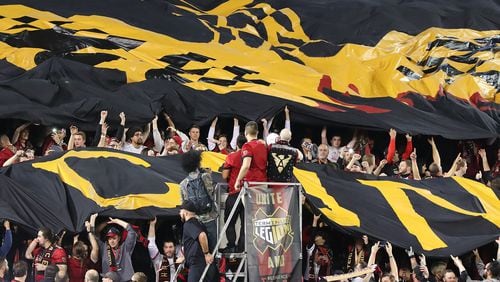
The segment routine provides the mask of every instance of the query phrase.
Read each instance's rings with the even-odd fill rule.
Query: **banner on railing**
[[[260,187],[248,187],[245,197],[246,237],[249,281],[301,281],[301,234],[300,227],[301,221],[299,207],[298,186],[279,186],[270,188]]]

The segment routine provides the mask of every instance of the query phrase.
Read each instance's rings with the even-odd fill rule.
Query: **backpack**
[[[205,214],[211,211],[214,205],[213,201],[208,192],[203,181],[201,171],[196,178],[187,177],[188,181],[186,191],[187,196],[187,200],[193,202],[196,207],[196,214],[200,215]]]

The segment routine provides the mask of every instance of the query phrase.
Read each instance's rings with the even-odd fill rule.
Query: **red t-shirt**
[[[244,144],[242,148],[241,153],[242,160],[247,157],[251,157],[252,159],[250,167],[244,179],[245,180],[251,182],[267,182],[267,148],[264,142],[260,140],[254,139]]]
[[[14,153],[8,148],[2,148],[4,149],[0,150],[0,167],[2,167],[5,162],[13,156],[14,156]]]
[[[82,282],[84,281],[86,271],[91,268],[90,265],[90,260],[88,259],[82,260],[84,261],[75,258],[71,256],[68,260],[68,273],[69,281],[72,282]]]
[[[233,152],[228,155],[227,156],[224,165],[223,164],[223,169],[229,169],[230,171],[228,182],[229,194],[236,194],[238,191],[235,190],[234,185],[240,171],[241,165],[242,165],[242,161],[241,152],[237,151],[238,152]]]
[[[38,247],[33,251],[33,255],[35,264],[38,263],[44,263],[44,262],[48,265],[67,264],[67,258],[66,253],[63,248],[59,247],[54,247],[50,256],[50,258],[48,253],[49,251],[42,247]],[[37,282],[44,279],[44,271],[36,271],[35,279]]]

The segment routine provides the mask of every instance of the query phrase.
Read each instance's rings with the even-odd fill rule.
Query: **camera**
[[[379,247],[383,248],[387,246],[387,241],[381,241],[379,245]]]
[[[303,147],[309,150],[312,150],[313,146],[313,144],[309,142],[304,142],[302,145]]]

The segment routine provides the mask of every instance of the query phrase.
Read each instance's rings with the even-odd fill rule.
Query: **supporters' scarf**
[[[166,256],[163,256],[162,261],[159,272],[159,282],[170,282],[171,273],[170,268],[171,270],[171,266]]]
[[[35,261],[36,263],[40,263],[47,266],[48,265],[50,265],[51,261],[52,254],[54,250],[54,245],[51,245],[50,247],[46,249],[44,248],[43,252],[40,252],[42,253],[38,255]]]
[[[329,251],[325,246],[316,246],[313,252],[309,258],[309,267],[308,280],[306,281],[313,282],[318,281],[318,278],[331,274],[332,256]],[[320,261],[320,257],[326,258],[328,261],[321,260]],[[316,272],[317,266],[319,268]]]
[[[108,244],[106,244],[108,257],[108,261],[109,267],[111,272],[116,272],[118,271],[118,267],[116,263],[116,260],[113,249],[111,247],[108,242]],[[119,251],[120,246],[115,250]]]
[[[347,264],[347,271],[352,271],[357,264],[363,261],[364,261],[365,252],[362,248],[362,250],[358,252],[356,249],[357,248],[353,248],[349,254]],[[353,255],[354,257],[354,263],[353,260]]]

